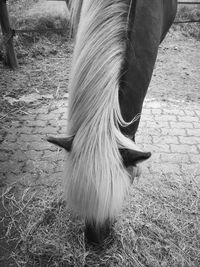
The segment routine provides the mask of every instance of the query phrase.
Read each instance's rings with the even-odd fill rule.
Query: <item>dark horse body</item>
[[[159,44],[162,42],[174,20],[177,8],[177,0],[133,0],[131,9],[126,56],[126,61],[124,65],[123,73],[121,80],[121,85],[119,95],[120,106],[123,117],[127,121],[131,121],[132,118],[138,114],[141,114],[143,102],[150,82],[158,51]],[[121,131],[125,134],[135,139],[135,134],[139,124],[139,120],[138,120],[129,126],[121,128]]]
[[[123,65],[119,94],[119,99],[121,112],[125,121],[131,121],[137,114],[141,114],[143,103],[152,75],[157,56],[159,44],[162,42],[173,22],[177,11],[177,0],[133,0],[130,11],[130,17],[128,29],[128,33],[126,53],[124,67]],[[86,228],[86,235],[88,239],[94,242],[102,241],[103,238],[109,234],[110,222],[106,222],[102,228],[95,229],[92,225],[88,224]],[[139,125],[139,119],[126,127],[121,127],[122,133],[130,137],[135,142],[135,135]]]
[[[129,11],[128,24],[126,36],[126,42],[125,59],[122,64],[120,77],[118,94],[121,114],[125,122],[130,122],[134,118],[141,114],[143,103],[152,75],[158,51],[159,44],[161,43],[173,22],[176,14],[177,4],[177,0],[126,0],[130,7]],[[109,165],[112,165],[114,156],[118,157],[116,150],[119,150],[121,157],[118,158],[124,162],[118,164],[120,171],[124,164],[124,169],[130,166],[135,168],[137,163],[150,157],[150,153],[138,151],[131,145],[132,149],[126,149],[124,145],[117,147],[113,155],[111,150],[109,150],[111,155],[110,160],[106,166],[108,176],[115,168],[109,170]],[[95,215],[88,220],[86,215],[86,228],[85,233],[88,240],[94,242],[102,242],[110,231],[111,221],[109,216],[103,218],[103,223],[97,224]],[[91,143],[91,136],[96,141],[97,137],[95,132],[87,138],[87,134],[81,147],[78,142],[73,138],[75,134],[71,133],[71,137],[58,139],[56,138],[49,138],[49,141],[62,147],[72,154],[72,161],[78,152],[77,163],[81,152],[85,143]],[[110,188],[107,199],[113,198],[114,194],[116,198],[111,204],[102,207],[112,207],[117,208],[114,203],[117,199],[120,189],[124,182],[117,182],[123,178],[119,174],[115,173],[118,177],[110,179],[107,184]],[[72,185],[71,190],[78,191],[81,196],[78,200],[68,189],[68,193],[80,207],[82,200],[87,197],[79,192],[83,190],[80,184],[84,178],[88,185],[90,181],[85,178],[80,177],[70,181]],[[135,136],[139,123],[139,119],[130,124],[119,126],[122,134],[135,142]],[[100,177],[98,181],[94,179],[91,183],[91,191],[91,198],[95,199],[95,195],[98,190],[95,186],[95,182],[98,184],[100,180],[104,184],[103,177]],[[86,90],[80,99],[78,94],[74,102],[76,106],[71,113],[71,118],[79,107],[80,101],[85,98]],[[99,151],[105,154],[99,156],[101,162],[108,156],[107,147],[110,141]],[[97,166],[98,156],[96,160],[92,158],[88,168],[92,165]],[[99,199],[103,199],[104,190],[102,190],[97,202],[97,208],[101,207],[98,203]],[[91,120],[90,118],[82,129],[83,134]],[[80,84],[84,86],[83,80],[88,78],[82,75],[80,79]],[[111,130],[106,129],[105,134],[112,135]],[[114,183],[119,184],[117,190],[113,189]],[[81,124],[79,121],[79,115],[72,120],[76,120]],[[86,104],[85,108],[81,106],[80,111],[88,108]],[[99,144],[97,141],[97,146],[96,153],[98,153]],[[87,58],[87,56],[81,64],[84,65]],[[102,170],[103,166],[100,161],[101,167],[97,170]],[[78,187],[73,181],[77,179]],[[95,33],[101,29],[95,28]],[[76,166],[73,166],[74,173],[76,170]],[[76,72],[74,81],[76,85]],[[98,119],[101,121],[102,113]],[[86,0],[80,0],[82,4]],[[83,75],[87,71],[81,71]],[[83,100],[83,103],[91,104]],[[108,122],[113,120],[109,117]],[[91,202],[86,202],[86,208],[89,203]],[[115,3],[122,3],[118,0]],[[89,22],[93,25],[93,20]],[[98,96],[94,95],[92,99]],[[79,141],[82,135],[79,135]],[[83,41],[78,38],[79,42]],[[101,3],[106,4],[102,0]],[[89,80],[88,86],[91,84]],[[102,135],[100,139],[102,143]],[[78,211],[82,212],[81,208]],[[80,86],[75,89],[78,90]],[[98,4],[97,0],[95,3]]]

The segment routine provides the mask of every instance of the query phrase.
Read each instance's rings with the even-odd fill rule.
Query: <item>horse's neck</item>
[[[176,11],[175,0],[152,0],[150,1],[143,0],[139,1],[136,1],[136,8],[131,10],[131,17],[135,19],[130,20],[129,31],[124,67],[123,66],[122,72],[121,83],[119,95],[120,106],[123,118],[127,121],[131,121],[136,115],[141,113],[143,103],[152,75],[157,55],[159,45],[161,40],[166,34],[174,18]],[[127,127],[121,129],[123,133],[134,136],[138,126],[138,121]]]

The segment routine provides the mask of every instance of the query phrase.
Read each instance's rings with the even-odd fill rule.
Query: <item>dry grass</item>
[[[26,31],[21,33],[17,32],[14,38],[14,47],[17,52],[17,56],[20,62],[20,58],[28,57],[30,58],[36,56],[32,53],[40,54],[44,57],[47,54],[43,46],[42,42],[49,46],[48,50],[57,43],[60,42],[61,36],[64,39],[69,36],[69,10],[68,10],[65,2],[29,0],[14,1],[12,0],[8,2],[8,9],[11,27],[12,29]],[[5,55],[5,51],[3,44],[3,37],[0,31],[0,60],[4,59]]]
[[[41,30],[50,29],[54,30],[60,28],[68,28],[69,20],[69,11],[67,7],[65,2],[48,1],[28,0],[21,0],[23,1],[18,1],[14,3],[11,1],[9,1],[8,6],[11,27],[18,30],[23,29],[40,31]],[[42,30],[41,34],[44,35],[44,33]],[[47,36],[50,34],[48,32]]]
[[[73,217],[70,211],[66,210],[64,201],[62,201],[61,187],[59,183],[48,185],[31,185],[23,187],[18,183],[7,188],[1,199],[6,211],[5,215],[0,221],[8,221],[5,237],[8,242],[14,241],[16,246],[11,255],[17,266],[134,266],[150,266],[154,267],[161,266],[200,266],[200,186],[196,178],[187,179],[183,177],[152,177],[148,180],[142,180],[133,186],[123,212],[117,220],[110,238],[100,247],[89,246],[84,239],[84,222]],[[58,50],[55,44],[58,35],[44,37],[36,35],[25,35],[16,40],[22,58],[31,56],[34,61],[38,58],[44,58]],[[184,27],[191,27],[186,25],[177,25],[180,30],[188,34]],[[28,0],[20,0],[18,4],[28,4]],[[52,73],[58,67],[54,65]],[[62,39],[57,47],[61,47]],[[42,48],[46,42],[46,49]],[[51,27],[55,25],[53,20]],[[22,193],[16,195],[16,191]],[[26,39],[27,44],[23,44]],[[38,66],[42,64],[38,61]]]
[[[32,93],[51,94],[53,95],[56,91],[60,94],[67,92],[68,79],[73,45],[72,41],[69,37],[69,32],[65,30],[56,32],[54,30],[68,27],[68,17],[64,15],[67,13],[67,8],[65,2],[40,1],[36,0],[17,0],[19,1],[10,0],[8,3],[9,13],[12,27],[16,29],[32,29],[38,31],[46,29],[51,29],[54,31],[40,32],[28,32],[17,34],[14,38],[14,45],[19,65],[18,71],[9,71],[0,61],[0,68],[1,75],[0,80],[1,95],[0,106],[0,118],[8,118],[7,114],[13,114],[16,109],[20,110],[22,103],[17,102],[12,105],[5,100],[4,97],[9,97],[17,99],[23,95]],[[6,63],[5,48],[2,42],[1,30],[0,32],[0,60],[4,63]],[[31,105],[26,104],[26,107]]]
[[[50,186],[38,185],[37,187],[31,186],[24,188],[20,197],[14,195],[15,190],[11,187],[3,194],[2,200],[9,216],[10,220],[5,237],[9,240],[16,239],[16,248],[11,254],[18,266],[150,266],[154,267],[159,266],[200,266],[200,188],[196,178],[188,180],[183,177],[177,178],[163,176],[159,180],[152,177],[152,181],[141,181],[133,186],[123,212],[119,217],[115,225],[111,237],[100,247],[90,246],[84,242],[84,225],[82,221],[77,218],[73,218],[70,211],[66,210],[64,201],[62,201],[59,184],[54,184]]]
[[[177,17],[177,21],[182,21],[187,20],[191,21],[192,20],[200,20],[200,5],[192,7],[185,6],[181,6],[178,8]],[[181,31],[184,36],[188,37],[192,37],[196,39],[196,40],[200,40],[200,23],[186,23],[184,24],[179,24],[174,26],[173,28],[176,30]]]

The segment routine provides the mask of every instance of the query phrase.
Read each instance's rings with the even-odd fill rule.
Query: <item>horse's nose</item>
[[[137,166],[137,170],[136,177],[140,177],[142,172],[142,170],[140,166]]]
[[[127,168],[128,171],[130,175],[130,177],[131,182],[132,184],[135,178],[139,178],[141,175],[141,171],[142,173],[141,168],[141,167],[137,165],[136,166],[132,166]]]

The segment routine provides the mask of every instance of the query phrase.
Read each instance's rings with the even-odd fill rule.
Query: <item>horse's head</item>
[[[139,124],[139,120],[145,95],[150,82],[157,54],[159,44],[162,38],[162,30],[168,30],[161,28],[165,19],[164,13],[168,14],[164,8],[163,1],[150,1],[80,0],[70,2],[72,14],[71,18],[73,31],[75,35],[75,42],[71,76],[69,86],[70,98],[69,96],[68,132],[71,137],[61,138],[48,137],[48,141],[65,149],[69,154],[66,161],[66,168],[64,180],[65,195],[69,206],[86,221],[85,235],[90,241],[101,242],[108,234],[111,223],[120,211],[130,183],[129,178],[132,182],[134,177],[139,175],[138,164],[150,157],[151,153],[141,151],[129,137],[135,135]],[[173,9],[170,4],[169,10]]]
[[[139,166],[138,168],[138,163],[142,162],[150,158],[151,154],[150,152],[145,152],[141,151],[135,144],[135,149],[128,149],[120,148],[119,151],[121,155],[123,164],[124,166],[127,170],[129,172],[131,181],[133,181],[135,177],[136,177],[140,176],[141,172]],[[60,147],[66,149],[64,150],[70,153],[70,152],[73,148],[73,141],[74,137],[65,137],[61,138],[55,137],[49,137],[48,136],[47,141],[56,145]]]
[[[124,173],[127,173],[130,179],[131,184],[135,177],[139,176],[140,172],[138,165],[141,162],[147,159],[151,156],[151,153],[143,152],[133,143],[132,148],[133,149],[118,148],[121,160],[122,161],[118,163],[122,166],[122,175],[124,167]],[[100,243],[109,235],[114,217],[108,218],[104,222],[100,224],[96,224],[96,218],[89,219],[88,220],[86,216],[86,223],[85,234],[86,238],[89,242]],[[69,137],[60,138],[52,137],[48,137],[47,140],[52,143],[60,147],[66,149],[64,150],[70,154],[73,153],[73,145],[74,137],[73,136]],[[120,193],[117,191],[116,193],[116,187],[112,184],[111,188],[112,194],[117,194],[120,199]],[[108,169],[110,165],[110,169],[108,172],[112,171],[113,162],[108,162]],[[112,182],[119,181],[118,179],[124,179],[119,175],[120,177],[114,177]],[[98,191],[98,188],[96,188],[91,192],[91,199],[93,199],[92,194]],[[93,179],[100,178],[100,182],[102,179],[106,181],[108,177],[98,177]],[[87,198],[90,199],[89,193],[87,190]],[[105,186],[104,191],[108,190]],[[102,162],[99,162],[100,167]],[[98,170],[102,173],[103,170]],[[88,165],[88,172],[90,168]],[[85,182],[87,184],[87,178]],[[85,179],[81,179],[79,181],[83,180]],[[128,184],[128,180],[126,183]],[[84,196],[83,199],[84,202]],[[123,181],[122,184],[123,186]],[[105,196],[106,198],[106,193]],[[117,172],[116,175],[117,176]],[[78,196],[78,192],[77,193]]]

